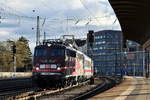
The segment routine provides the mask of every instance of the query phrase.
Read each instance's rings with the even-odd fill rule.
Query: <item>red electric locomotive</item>
[[[72,85],[89,79],[93,80],[93,64],[91,58],[90,58],[81,52],[74,48],[68,45],[66,45],[62,42],[58,41],[60,42],[45,42],[41,45],[35,47],[34,57],[33,62],[33,79],[36,84],[41,87],[50,87],[54,86],[59,87],[63,87],[67,85]]]

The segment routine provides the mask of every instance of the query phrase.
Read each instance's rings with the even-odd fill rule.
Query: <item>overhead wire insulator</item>
[[[80,20],[77,20],[75,23],[75,25],[79,23]]]

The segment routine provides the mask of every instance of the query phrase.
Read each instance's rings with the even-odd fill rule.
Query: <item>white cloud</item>
[[[33,42],[29,42],[30,45],[29,46],[31,50],[32,54],[34,51],[34,47],[37,45]]]
[[[22,18],[16,17],[11,18],[9,14],[7,13],[15,13],[18,15],[24,16],[25,15],[29,16],[34,17],[38,15],[44,18],[47,17],[46,22],[42,30],[46,32],[48,37],[56,37],[62,34],[64,34],[68,33],[67,30],[68,29],[70,34],[79,34],[79,33],[85,37],[88,30],[89,29],[93,29],[97,31],[104,29],[119,29],[119,25],[118,20],[114,25],[113,22],[116,18],[114,14],[113,15],[113,11],[108,2],[108,0],[80,0],[84,3],[83,4],[78,0],[0,0],[0,8],[5,7],[6,12],[5,16],[9,19],[1,21],[3,22],[0,26],[0,38],[3,37],[3,39],[11,37],[18,38],[22,35],[26,37],[30,40],[30,44],[33,51],[34,43],[35,45],[36,20]],[[66,17],[71,18],[73,18],[72,22],[70,19],[67,23]],[[79,20],[81,21],[78,24],[74,24]],[[43,23],[43,19],[39,22]],[[85,24],[89,22],[88,26]],[[89,21],[91,17],[92,21]],[[1,3],[4,4],[2,7]],[[35,12],[32,11],[35,10]],[[34,28],[34,30],[31,29]],[[52,19],[57,19],[55,20]],[[12,35],[9,34],[14,34]]]
[[[3,40],[9,37],[10,33],[8,31],[0,30],[0,36],[1,40]]]
[[[75,9],[79,9],[83,7],[83,6],[80,1],[81,0],[68,0],[69,2],[68,6],[70,7],[68,8]]]

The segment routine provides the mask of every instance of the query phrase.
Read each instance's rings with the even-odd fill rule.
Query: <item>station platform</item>
[[[31,77],[32,76],[32,72],[0,72],[0,79],[12,78],[25,77]]]
[[[104,92],[92,97],[92,98],[87,99],[89,100],[150,100],[150,79],[146,79],[142,77],[125,77],[124,81],[120,84]]]

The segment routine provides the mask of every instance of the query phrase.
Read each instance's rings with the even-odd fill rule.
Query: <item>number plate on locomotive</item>
[[[52,75],[52,73],[41,73],[41,75]]]

